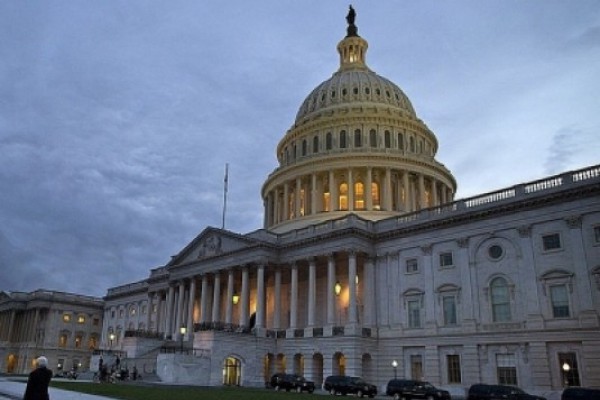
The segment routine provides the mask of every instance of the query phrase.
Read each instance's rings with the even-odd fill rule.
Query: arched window
[[[400,150],[404,150],[404,137],[402,133],[398,133],[398,147]]]
[[[381,209],[380,200],[379,186],[377,182],[372,182],[371,185],[371,189],[372,205],[374,210],[379,210]]]
[[[330,132],[328,132],[326,136],[326,150],[331,150],[332,148],[332,133]]]
[[[305,140],[303,140],[302,145],[302,156],[306,156],[307,154],[307,141]]]
[[[295,160],[297,156],[297,144],[295,143],[294,142],[293,146],[292,161],[296,161]]]
[[[493,280],[490,284],[490,293],[492,309],[492,317],[494,322],[506,322],[511,320],[510,303],[510,295],[508,283],[504,278],[498,277]]]
[[[365,208],[364,186],[362,182],[356,182],[354,185],[354,209],[357,210],[364,210]]]
[[[362,138],[361,131],[360,129],[356,129],[354,133],[354,147],[359,148],[357,147],[362,147]]]
[[[413,137],[410,137],[410,151],[414,153],[415,151],[415,141]]]
[[[385,148],[390,148],[391,146],[391,136],[390,131],[385,130],[384,136]]]
[[[377,147],[377,135],[376,130],[372,129],[369,133],[369,139],[370,147]]]
[[[346,131],[344,130],[343,129],[340,133],[340,148],[346,148],[347,144],[346,143]]]
[[[319,149],[319,138],[318,136],[314,136],[313,141],[313,147],[312,152],[314,153],[318,153]]]
[[[339,187],[339,210],[348,210],[348,187],[347,183],[341,183]]]

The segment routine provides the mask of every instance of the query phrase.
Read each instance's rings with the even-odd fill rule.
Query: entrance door
[[[241,361],[234,357],[227,357],[224,362],[223,377],[223,385],[240,386],[241,384]]]

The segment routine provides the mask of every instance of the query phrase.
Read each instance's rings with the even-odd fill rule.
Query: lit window
[[[496,357],[497,370],[498,384],[505,385],[516,385],[518,384],[517,380],[516,361],[514,354],[497,354]]]
[[[71,322],[71,315],[69,314],[63,314],[63,322],[67,323]]]
[[[323,211],[327,212],[331,210],[329,208],[330,204],[330,193],[328,192],[324,192],[323,195]]]
[[[77,322],[80,324],[84,324],[86,320],[85,316],[78,316],[78,318]]]
[[[408,324],[410,328],[421,328],[421,320],[420,315],[421,311],[420,302],[419,300],[408,300],[407,304],[408,310]]]
[[[406,259],[406,273],[417,273],[418,271],[418,262],[416,258]]]
[[[356,182],[354,186],[354,200],[355,200],[354,204],[354,208],[357,210],[364,210],[365,208],[364,193],[364,187],[363,183],[359,182]]]
[[[75,339],[75,348],[81,348],[82,341],[82,337],[80,336],[76,336]]]
[[[578,368],[577,358],[575,353],[558,353],[558,359],[559,363],[558,367],[561,372],[563,384],[568,387],[573,386],[581,386]]]
[[[348,210],[348,186],[346,183],[342,183],[339,188],[339,210]]]
[[[97,338],[93,336],[88,340],[88,348],[93,350],[97,348]]]
[[[379,186],[377,182],[372,182],[371,187],[371,193],[373,209],[376,210],[380,210],[380,199]]]
[[[490,283],[491,294],[492,316],[494,322],[506,322],[511,320],[509,288],[505,279],[501,278],[496,278]]]
[[[566,285],[555,285],[550,287],[550,294],[553,314],[554,318],[564,318],[570,316],[569,303],[567,287]]]
[[[299,212],[300,216],[304,216],[305,214],[306,203],[305,196],[305,191],[306,190],[302,189],[300,191],[300,208]]]
[[[67,346],[67,342],[68,338],[67,334],[61,334],[59,337],[59,347],[61,347],[63,348]]]
[[[453,254],[454,253],[450,252],[439,253],[439,259],[440,267],[450,267],[454,265],[453,260]]]
[[[461,383],[461,376],[460,359],[460,355],[447,355],[447,369],[448,383],[453,384],[457,384]]]
[[[553,233],[555,234],[551,234],[542,236],[543,248],[546,251],[560,249],[561,247],[560,235],[557,233]]]
[[[456,325],[457,321],[457,315],[456,300],[455,296],[444,296],[442,300],[443,305],[444,321],[444,325]]]

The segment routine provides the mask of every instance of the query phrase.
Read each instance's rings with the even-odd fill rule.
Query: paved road
[[[19,381],[9,380],[3,377],[0,377],[0,400],[22,400],[26,385],[25,381]],[[63,390],[54,388],[50,388],[49,391],[50,399],[55,400],[112,400],[111,398]]]

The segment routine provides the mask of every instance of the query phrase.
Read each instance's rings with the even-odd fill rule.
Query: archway
[[[311,374],[310,378],[315,382],[316,387],[321,387],[324,379],[323,374],[323,364],[324,366],[323,355],[320,353],[315,353],[312,358],[312,367]]]
[[[230,356],[225,359],[223,369],[223,384],[233,386],[241,386],[241,369],[242,365],[240,359]]]
[[[17,362],[17,357],[13,354],[9,354],[7,358],[7,373],[14,373],[16,368]]]
[[[333,355],[332,375],[345,375],[345,357],[342,353],[338,352]]]

